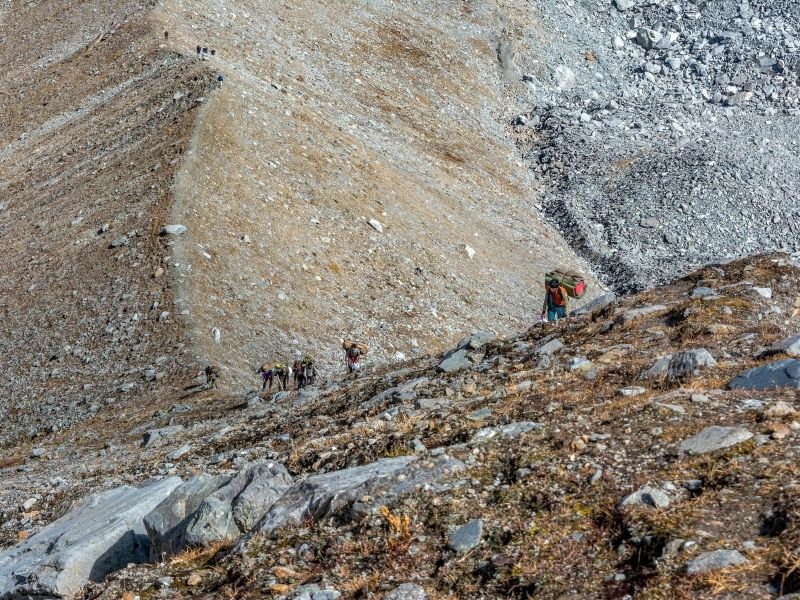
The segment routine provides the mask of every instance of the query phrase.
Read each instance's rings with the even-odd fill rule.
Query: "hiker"
[[[294,362],[291,369],[292,370],[293,380],[296,389],[300,389],[300,381],[302,373],[302,359],[298,357]]]
[[[215,362],[210,365],[206,366],[204,371],[206,378],[206,384],[208,388],[217,388],[217,380],[219,379],[221,368],[220,364],[217,362]]]
[[[285,364],[277,363],[272,366],[265,364],[261,366],[258,372],[261,376],[263,381],[262,386],[262,392],[266,390],[271,390],[273,382],[277,380],[279,390],[282,391],[286,389],[288,385],[289,370]]]
[[[552,322],[556,322],[561,319],[566,319],[568,314],[568,292],[557,277],[552,277],[546,285],[545,298],[542,310],[542,321]]]
[[[169,32],[165,30],[164,33],[164,39],[167,40],[168,40],[169,34]]]
[[[309,385],[313,384],[316,378],[317,374],[313,358],[307,355],[301,359],[296,360],[294,365],[295,373],[294,379],[298,390]]]
[[[361,356],[366,353],[366,345],[362,343],[343,341],[343,348],[345,351],[345,360],[348,373],[351,374],[361,369]]]
[[[199,56],[201,54],[202,50],[201,46],[197,45],[199,46],[196,46],[196,52]]]

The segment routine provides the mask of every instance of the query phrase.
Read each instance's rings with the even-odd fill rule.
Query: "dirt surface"
[[[295,352],[310,353],[327,372],[341,369],[339,338],[360,338],[371,344],[370,361],[382,363],[400,354],[409,357],[453,342],[465,330],[488,326],[504,332],[518,327],[539,309],[542,275],[555,263],[580,266],[565,244],[544,225],[534,205],[538,187],[506,135],[506,115],[516,107],[505,95],[504,68],[497,55],[503,26],[493,2],[481,6],[444,2],[303,2],[290,4],[238,1],[236,11],[223,10],[214,3],[171,0],[158,9],[178,44],[208,47],[207,63],[226,80],[201,114],[190,155],[179,176],[172,218],[190,230],[177,241],[172,277],[180,282],[180,305],[190,311],[197,355],[223,361],[229,386],[255,386],[254,369],[265,361],[287,362]],[[382,233],[368,223],[379,221]]]

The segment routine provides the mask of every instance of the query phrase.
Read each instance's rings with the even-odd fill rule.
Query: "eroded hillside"
[[[0,56],[4,68],[0,90],[0,231],[2,250],[0,257],[0,321],[0,360],[6,380],[1,407],[8,420],[0,435],[3,445],[61,430],[101,412],[106,405],[145,403],[155,380],[167,382],[179,364],[183,344],[169,286],[159,270],[166,254],[158,235],[171,207],[173,177],[188,144],[195,106],[215,85],[215,77],[201,64],[163,45],[164,31],[147,13],[153,3],[132,1],[86,3],[10,2],[2,17]]]
[[[353,336],[370,341],[375,361],[441,347],[467,328],[490,327],[506,332],[536,312],[543,273],[554,264],[580,265],[567,246],[542,223],[535,205],[539,189],[506,137],[506,117],[518,109],[506,98],[504,81],[519,81],[507,48],[501,7],[493,2],[277,2],[243,1],[227,4],[170,0],[159,9],[177,44],[208,47],[207,61],[226,81],[203,110],[194,139],[193,150],[180,175],[173,218],[190,229],[176,244],[174,276],[181,282],[181,306],[190,309],[198,355],[222,360],[232,378],[252,376],[252,369],[265,360],[288,360],[294,352],[313,353],[324,366],[339,366],[338,338]]]

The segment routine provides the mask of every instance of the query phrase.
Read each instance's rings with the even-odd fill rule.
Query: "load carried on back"
[[[579,272],[559,269],[550,272],[545,275],[545,283],[547,287],[554,278],[566,291],[569,296],[576,299],[580,299],[585,295],[587,288],[583,275]]]
[[[362,356],[367,354],[368,348],[366,344],[349,340],[343,340],[342,347],[345,351],[346,355],[346,365],[349,374],[359,370],[361,366],[360,360]]]

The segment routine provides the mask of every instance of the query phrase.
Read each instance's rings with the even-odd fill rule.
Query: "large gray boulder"
[[[612,292],[601,295],[585,305],[572,311],[570,316],[595,315],[600,313],[615,302],[618,297]]]
[[[683,441],[680,445],[680,449],[691,454],[703,454],[723,449],[737,445],[752,438],[753,434],[749,431],[741,427],[732,427],[710,426],[693,436]]]
[[[643,373],[642,379],[662,379],[677,380],[697,375],[703,369],[715,367],[717,363],[711,354],[704,348],[699,348],[661,357],[654,363],[652,367]]]
[[[424,589],[418,585],[410,583],[405,583],[400,585],[390,592],[384,597],[384,600],[427,600],[428,597]]]
[[[437,369],[438,371],[448,373],[471,367],[473,363],[469,360],[469,356],[466,349],[459,349],[448,356],[440,363]]]
[[[794,359],[783,359],[745,372],[734,378],[729,384],[729,388],[733,390],[765,390],[779,388],[791,388],[800,389],[800,360]]]
[[[252,464],[244,468],[226,484],[204,499],[186,527],[185,544],[192,546],[203,546],[217,541],[234,540],[250,530],[285,492],[292,486],[293,480],[282,464],[269,461]]]
[[[416,456],[404,456],[382,459],[370,464],[312,476],[292,487],[267,513],[253,531],[271,532],[287,524],[298,524],[306,521],[321,520],[347,508],[353,517],[363,515],[391,502],[404,495],[419,489],[445,490],[451,484],[446,481],[450,475],[464,468],[464,463],[446,455],[441,455],[431,458],[420,458]]]
[[[144,519],[144,524],[151,542],[150,555],[151,562],[161,559],[162,555],[171,556],[183,549],[186,545],[185,534],[191,518],[205,499],[230,480],[231,476],[202,474],[192,478],[175,488],[169,496],[149,513]]]
[[[800,358],[800,333],[791,337],[779,341],[773,344],[762,353],[762,356],[769,356],[777,354],[785,354],[790,357],[795,358]]]
[[[0,553],[0,598],[33,598],[37,599],[73,597],[90,581],[99,582],[107,575],[131,563],[143,563],[148,561],[150,544],[143,521],[145,516],[166,498],[181,482],[181,478],[173,477],[136,487],[124,486],[97,494],[26,540]]]

